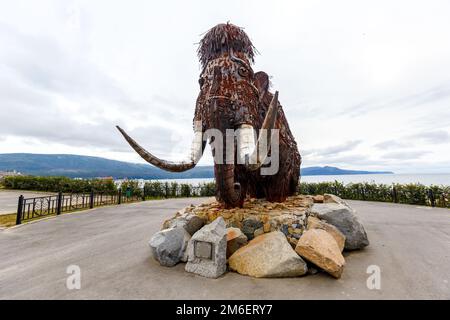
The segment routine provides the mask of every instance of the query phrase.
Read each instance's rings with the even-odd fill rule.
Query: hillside
[[[301,171],[302,175],[308,176],[321,175],[344,175],[365,174],[393,174],[393,172],[389,171],[372,171],[350,170],[342,169],[335,167],[329,166],[325,166],[323,167],[312,167],[302,168]]]
[[[191,170],[181,173],[170,173],[150,165],[125,162],[96,157],[75,155],[55,154],[37,154],[18,153],[14,154],[0,154],[0,171],[11,171],[16,170],[23,174],[47,176],[61,176],[86,178],[111,176],[116,178],[170,179],[173,178],[181,179],[194,178],[210,178],[214,175],[212,166],[198,166]],[[391,173],[393,172],[374,172],[366,171],[346,170],[334,167],[324,166],[326,167],[316,167],[302,168],[302,175],[328,175],[361,174]]]

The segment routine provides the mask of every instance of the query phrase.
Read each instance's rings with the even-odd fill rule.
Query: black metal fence
[[[87,209],[91,209],[95,207],[140,201],[145,200],[144,195],[135,194],[128,192],[123,192],[120,188],[117,193],[96,193],[92,192],[89,194],[67,194],[59,193],[55,195],[45,196],[41,197],[27,198],[21,195],[18,200],[18,205],[16,223],[17,225],[23,222],[52,215],[60,215],[61,213]]]
[[[93,192],[89,193],[74,193],[70,194],[62,193],[42,197],[26,198],[20,195],[18,202],[16,224],[53,215],[60,215],[61,213],[87,209],[91,209],[95,207],[110,205],[120,205],[120,204],[159,198],[196,197],[214,195],[215,191],[214,185],[205,184],[205,185],[194,186],[186,184],[168,183],[161,183],[148,183],[142,188],[127,188],[124,190],[120,189],[116,192],[112,193]]]

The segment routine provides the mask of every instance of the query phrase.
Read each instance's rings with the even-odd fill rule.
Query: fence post
[[[393,198],[393,202],[396,203],[398,202],[397,193],[396,187],[394,185],[393,188],[392,192]]]
[[[22,218],[23,204],[24,196],[22,195],[20,195],[18,201],[17,215],[16,220],[16,225],[20,225],[21,223]]]
[[[435,199],[434,194],[432,189],[429,189],[428,192],[428,196],[430,200],[430,202],[432,207],[435,207]]]
[[[90,209],[93,209],[94,207],[94,191],[92,190],[90,194],[90,201],[89,205]]]
[[[120,187],[118,190],[118,203],[120,206],[121,203],[121,199],[122,201],[121,197],[122,199],[122,190]]]
[[[57,202],[56,215],[60,215],[61,214],[62,200],[62,192],[59,192],[57,196]]]

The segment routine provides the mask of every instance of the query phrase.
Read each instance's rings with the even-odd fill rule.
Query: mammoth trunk
[[[234,130],[230,130],[228,121],[221,112],[217,112],[220,107],[216,102],[212,104],[211,124],[215,128],[210,128],[207,132],[211,147],[212,154],[214,158],[214,168],[216,184],[216,198],[225,205],[226,208],[238,207],[242,207],[245,197],[245,192],[237,178],[237,173],[239,165],[235,165],[236,157],[236,151]]]
[[[242,207],[244,200],[245,196],[241,187],[240,183],[236,182],[235,177],[235,166],[232,164],[215,164],[214,167],[216,179],[217,187],[217,196],[218,200],[224,203],[226,208],[238,207]]]

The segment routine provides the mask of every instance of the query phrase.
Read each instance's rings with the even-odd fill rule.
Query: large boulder
[[[227,229],[227,258],[228,258],[236,251],[243,246],[247,244],[247,238],[243,232],[238,228],[232,227],[228,228]]]
[[[188,251],[188,260],[185,269],[188,272],[194,273],[205,277],[216,278],[222,275],[226,270],[227,235],[225,222],[223,218],[219,217],[211,223],[206,225],[195,233],[189,242]]]
[[[335,240],[327,231],[320,229],[310,229],[305,232],[299,240],[295,251],[302,257],[306,259],[327,272],[336,278],[340,278],[345,264],[345,260]]]
[[[307,230],[314,229],[321,229],[326,231],[331,235],[332,235],[338,245],[339,248],[342,253],[343,250],[345,245],[345,241],[346,237],[334,226],[323,221],[313,216],[309,216],[307,222]]]
[[[345,236],[345,250],[354,250],[361,249],[370,244],[365,230],[363,226],[359,221],[353,209],[346,205],[337,203],[325,203],[321,204],[314,204],[311,208],[311,215],[314,215],[339,229]]]
[[[169,267],[176,265],[179,261],[183,259],[188,243],[191,237],[189,233],[183,228],[169,228],[156,233],[149,241],[149,245],[153,256],[161,265]]]
[[[250,241],[248,245],[244,246],[235,252],[229,259],[229,265],[231,269],[241,274],[256,277],[292,277],[304,275],[307,271],[307,265],[294,251],[283,233],[278,231],[275,231],[261,235]]]

